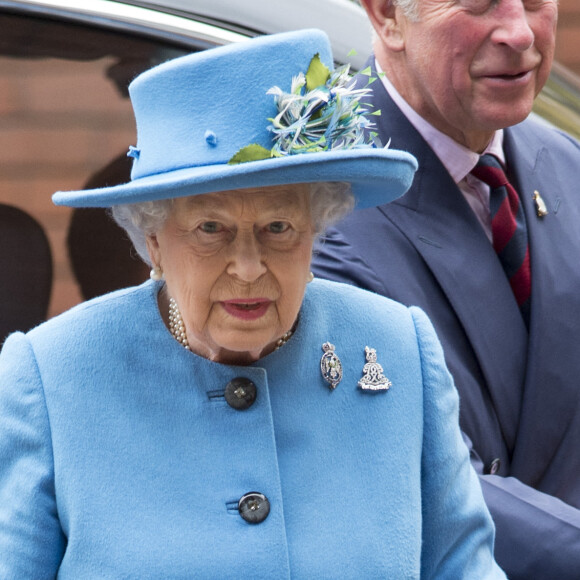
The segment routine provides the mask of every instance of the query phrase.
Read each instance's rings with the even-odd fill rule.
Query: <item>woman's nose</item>
[[[228,265],[226,270],[228,274],[235,277],[244,282],[252,282],[256,280],[265,273],[267,269],[263,260],[262,250],[261,246],[253,233],[248,232],[243,234],[239,233],[231,244]]]

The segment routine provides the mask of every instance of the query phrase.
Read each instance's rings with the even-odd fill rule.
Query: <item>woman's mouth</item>
[[[263,298],[259,298],[255,299],[233,299],[220,302],[227,313],[239,319],[246,320],[255,320],[263,316],[267,311],[271,303],[271,300]]]

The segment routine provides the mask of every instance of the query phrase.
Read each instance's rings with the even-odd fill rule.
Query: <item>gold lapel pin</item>
[[[535,190],[533,195],[533,199],[535,204],[537,216],[541,218],[545,217],[549,213],[547,209],[546,205],[539,192]]]

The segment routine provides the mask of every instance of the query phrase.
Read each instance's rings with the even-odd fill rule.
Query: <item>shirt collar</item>
[[[381,69],[379,63],[375,60],[376,69],[387,92],[409,121],[427,142],[457,184],[464,180],[479,161],[480,154],[468,149],[437,129],[417,113],[400,94]],[[505,166],[505,155],[503,149],[503,130],[497,130],[484,152],[494,154]]]

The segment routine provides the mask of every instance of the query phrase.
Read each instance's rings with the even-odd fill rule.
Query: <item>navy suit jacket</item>
[[[329,233],[315,254],[313,268],[315,275],[347,282],[424,309],[433,322],[444,347],[446,360],[461,395],[461,427],[472,445],[472,457],[497,528],[496,557],[511,579],[580,579],[580,144],[566,135],[528,120],[505,131],[504,144],[510,179],[520,193],[528,225],[532,275],[531,318],[529,336],[502,267],[478,220],[442,163],[377,81],[373,83],[370,104],[382,114],[373,117],[384,144],[390,139],[392,148],[407,150],[417,157],[420,166],[410,190],[401,199],[378,208],[357,211]],[[538,190],[550,213],[539,219],[532,196]]]

